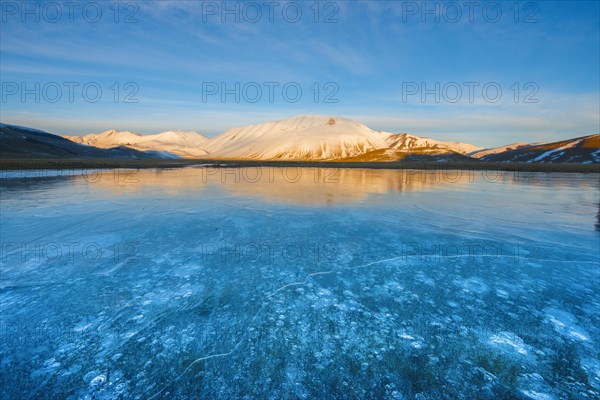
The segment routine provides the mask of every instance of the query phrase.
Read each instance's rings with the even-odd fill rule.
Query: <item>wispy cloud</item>
[[[158,1],[135,3],[140,6],[133,24],[114,23],[110,12],[99,23],[87,23],[79,17],[75,22],[46,23],[22,22],[17,18],[3,23],[0,38],[0,70],[3,82],[23,82],[30,88],[35,82],[98,81],[106,88],[114,83],[134,82],[139,85],[138,104],[115,103],[106,97],[94,105],[82,101],[51,103],[21,102],[21,96],[12,96],[1,105],[1,120],[57,131],[84,132],[114,128],[156,132],[161,129],[192,129],[214,134],[234,125],[242,125],[307,113],[347,115],[362,121],[377,130],[404,131],[450,139],[464,138],[481,145],[495,145],[517,140],[538,140],[541,135],[558,138],[598,132],[600,48],[598,4],[577,2],[577,8],[560,2],[539,3],[539,23],[524,24],[507,11],[500,22],[471,21],[465,16],[457,23],[421,19],[419,15],[407,17],[404,3],[391,1],[336,2],[326,10],[326,2],[301,2],[303,19],[293,24],[280,14],[285,3],[281,1],[272,23],[265,15],[256,23],[245,20],[221,22],[221,15],[207,17],[203,2]],[[464,94],[458,104],[420,102],[417,95],[405,102],[402,95],[402,81],[425,82],[430,87],[437,82],[499,82],[506,92],[498,103],[487,102],[479,94],[472,103]],[[300,82],[304,91],[301,102],[288,101],[278,92],[274,103],[261,98],[256,104],[230,96],[224,101],[202,102],[202,82],[233,84],[277,82],[280,87],[289,82]],[[531,80],[539,85],[539,104],[514,103],[508,86],[517,81],[521,87]],[[324,103],[323,85],[329,81],[338,85],[337,103]],[[322,19],[333,11],[334,23],[325,24]],[[313,5],[320,6],[316,22]],[[315,86],[321,90],[313,100]]]

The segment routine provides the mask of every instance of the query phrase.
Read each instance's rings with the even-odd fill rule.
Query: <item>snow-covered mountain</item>
[[[124,146],[147,152],[153,151],[165,156],[170,155],[191,158],[269,160],[336,160],[359,161],[393,161],[406,160],[410,161],[463,162],[487,161],[538,162],[600,162],[599,143],[600,134],[553,143],[517,143],[490,149],[484,149],[471,144],[456,142],[445,142],[404,133],[395,134],[373,130],[358,121],[338,116],[304,115],[282,120],[230,129],[215,137],[208,138],[196,132],[180,131],[169,131],[153,135],[142,135],[135,132],[110,130],[102,133],[83,136],[66,136],[73,142],[104,148]]]
[[[356,121],[341,117],[331,117],[310,115],[294,117],[289,119],[231,129],[214,138],[209,144],[209,152],[210,156],[221,158],[263,159],[280,160],[312,160],[343,159],[366,153],[373,150],[387,147],[385,134],[375,131]]]
[[[360,159],[367,160],[372,158],[393,160],[398,158],[398,154],[408,152],[423,154],[439,154],[458,153],[463,154],[482,149],[473,145],[454,142],[444,142],[406,134],[393,134],[386,132],[372,130],[363,124],[354,120],[338,116],[305,115],[279,121],[268,122],[263,124],[231,129],[211,140],[208,147],[209,156],[223,158],[302,160]]]
[[[421,153],[444,154],[444,153],[453,152],[465,155],[482,149],[482,148],[471,144],[467,144],[459,142],[444,142],[433,139],[420,137],[406,133],[399,134],[391,134],[385,139],[390,149],[402,150]]]
[[[151,150],[191,158],[207,157],[214,158],[270,160],[330,160],[353,159],[360,157],[365,160],[396,160],[408,152],[419,154],[465,154],[482,148],[468,144],[453,142],[444,142],[406,134],[395,134],[373,130],[361,123],[347,118],[336,116],[304,115],[282,120],[230,129],[213,138],[207,138],[196,132],[169,131],[154,135],[142,135],[133,132],[112,130],[96,134],[65,137],[75,142],[103,148],[126,146],[145,151]]]
[[[142,135],[134,132],[110,130],[97,134],[90,134],[83,136],[64,136],[68,139],[76,143],[85,144],[101,148],[110,148],[118,146],[125,146],[142,151],[155,151],[172,154],[187,158],[192,158],[204,156],[209,153],[205,149],[209,139],[196,132],[186,131],[168,131],[153,135]]]

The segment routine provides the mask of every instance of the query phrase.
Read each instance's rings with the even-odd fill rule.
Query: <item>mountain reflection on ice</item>
[[[406,171],[345,169],[215,169],[211,167],[164,170],[101,170],[92,172],[4,171],[1,176],[0,345],[0,391],[6,399],[81,398],[287,398],[502,399],[600,398],[599,234],[596,229],[599,197],[598,175],[460,171]]]

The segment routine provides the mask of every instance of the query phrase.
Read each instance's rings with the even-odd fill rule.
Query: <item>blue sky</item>
[[[170,129],[195,130],[212,137],[228,128],[304,114],[340,115],[354,118],[375,129],[469,142],[483,146],[495,146],[517,141],[549,141],[599,132],[600,84],[600,2],[477,2],[408,2],[352,1],[330,2],[236,2],[156,1],[120,3],[116,14],[113,2],[83,2],[69,10],[67,3],[3,2],[0,42],[0,68],[2,85],[1,122],[30,126],[60,134],[83,134],[111,129],[153,133]],[[221,98],[223,87],[231,92]]]

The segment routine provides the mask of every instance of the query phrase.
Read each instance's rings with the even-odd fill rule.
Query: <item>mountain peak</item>
[[[284,119],[230,129],[213,138],[208,138],[194,131],[169,130],[153,135],[142,135],[134,132],[111,129],[98,134],[90,134],[85,136],[65,137],[74,142],[102,148],[125,146],[142,151],[156,151],[188,158],[210,157],[217,159],[294,160],[346,160],[369,161],[391,161],[405,159],[440,159],[502,161],[510,157],[510,161],[540,162],[550,160],[595,160],[600,156],[596,149],[598,145],[598,135],[542,145],[517,143],[493,149],[486,149],[462,142],[447,142],[411,134],[405,132],[394,134],[382,131],[376,131],[353,119],[332,115],[298,115]]]
[[[354,120],[338,116],[322,115],[300,115],[281,120],[272,121],[257,125],[250,125],[239,128],[233,128],[212,139],[209,146],[209,154],[221,158],[273,159],[286,160],[323,160],[353,157],[380,148],[387,147],[383,135]]]
[[[352,119],[346,117],[334,115],[304,114],[302,115],[298,115],[283,119],[266,122],[258,125],[272,124],[280,126],[281,125],[301,127],[305,128],[320,125],[334,126],[340,123],[354,124],[364,126],[364,124]]]

